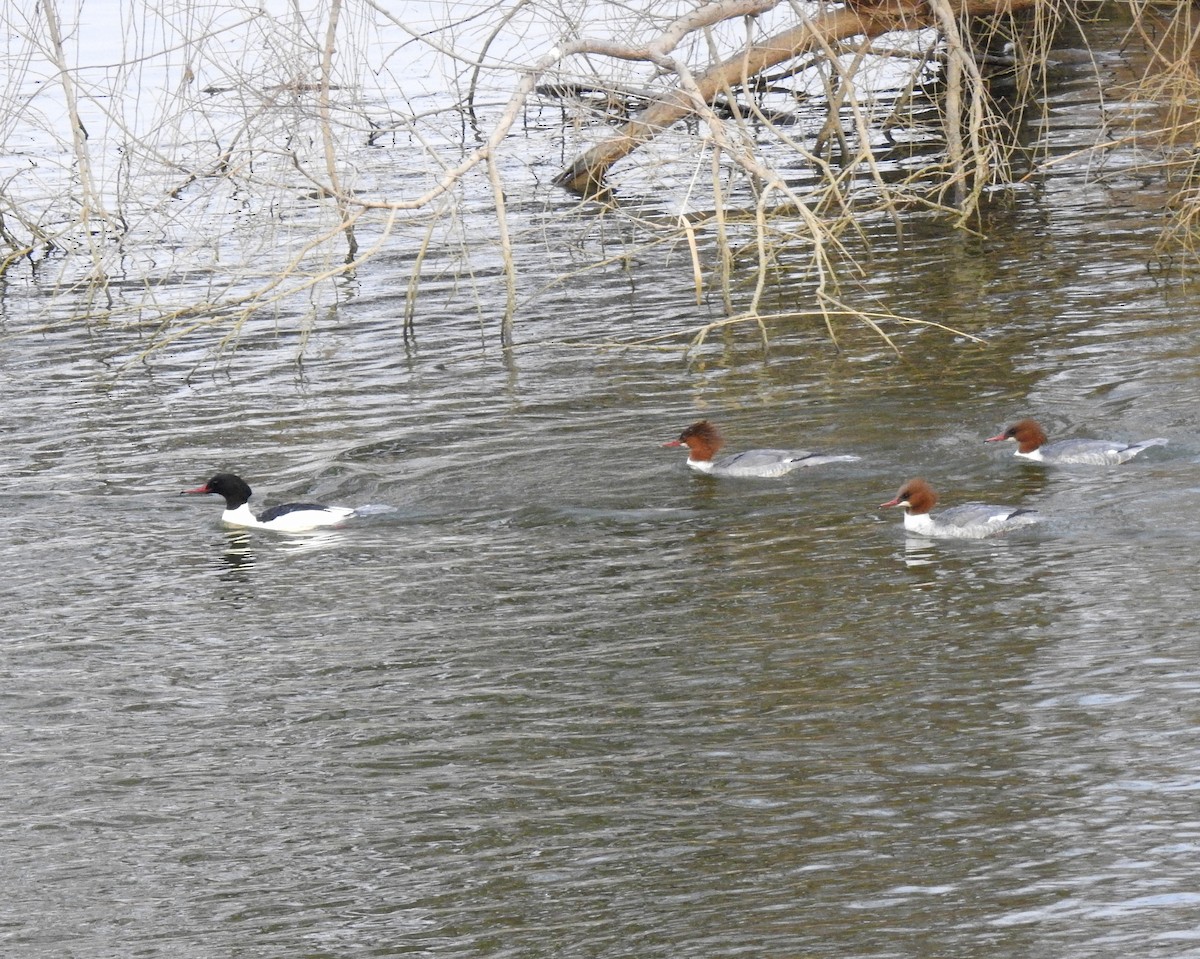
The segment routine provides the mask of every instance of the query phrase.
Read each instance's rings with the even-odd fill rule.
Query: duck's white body
[[[935,516],[930,511],[937,501],[937,495],[925,480],[915,479],[903,485],[893,500],[883,503],[881,507],[901,507],[905,508],[904,527],[909,533],[934,538],[981,539],[1005,533],[1013,529],[1039,522],[1040,518],[1036,511],[1021,508],[977,503],[969,503],[943,511]]]
[[[950,538],[981,539],[1000,534],[1019,526],[1028,525],[1038,521],[1036,512],[1029,510],[975,503],[970,503],[943,511],[936,516],[928,513],[916,514],[905,512],[904,527],[910,533],[935,538]]]
[[[254,515],[246,503],[234,509],[225,509],[221,516],[223,523],[241,527],[263,529],[285,532],[299,532],[339,525],[356,514],[354,509],[342,507],[325,507],[312,504],[290,504],[268,510],[258,516]]]
[[[797,468],[815,466],[833,462],[855,461],[860,457],[849,455],[822,455],[800,450],[755,449],[723,457],[717,460],[688,458],[687,464],[692,470],[709,475],[733,477],[755,477],[772,478],[782,476]]]
[[[1045,433],[1035,420],[1025,419],[1011,426],[999,435],[989,438],[984,442],[998,442],[1011,441],[1017,444],[1016,457],[1038,463],[1073,465],[1119,465],[1130,460],[1148,448],[1167,444],[1168,440],[1164,438],[1155,438],[1134,443],[1118,441],[1087,439],[1071,439],[1048,443]]]
[[[686,446],[689,450],[688,467],[703,474],[721,477],[748,477],[773,478],[782,476],[798,468],[817,466],[829,463],[857,461],[860,457],[853,455],[819,454],[803,450],[755,449],[714,459],[715,455],[724,444],[724,439],[714,425],[705,420],[693,424],[676,439],[662,444],[665,448]]]
[[[220,495],[225,499],[226,507],[222,514],[222,522],[234,526],[283,532],[301,532],[339,525],[356,514],[354,509],[343,507],[333,507],[309,503],[292,503],[273,507],[256,516],[247,505],[253,491],[246,482],[234,474],[222,473],[215,476],[203,486],[183,491],[184,494],[198,495],[211,494]]]

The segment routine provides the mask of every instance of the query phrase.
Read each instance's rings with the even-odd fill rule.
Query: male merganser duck
[[[755,449],[713,460],[714,456],[725,443],[718,429],[707,420],[701,420],[684,430],[677,439],[662,444],[663,448],[687,446],[689,450],[688,466],[699,472],[716,476],[743,477],[779,477],[799,467],[815,466],[833,462],[858,461],[860,457],[852,455],[824,455],[801,450]]]
[[[230,473],[221,473],[214,476],[203,486],[182,491],[181,495],[200,494],[215,494],[224,497],[226,506],[221,518],[223,522],[234,526],[268,529],[286,532],[301,532],[340,524],[355,514],[356,510],[343,507],[332,507],[308,503],[291,503],[273,507],[255,517],[248,505],[252,492],[250,486],[238,476]]]
[[[901,506],[905,508],[904,526],[907,531],[923,536],[941,538],[983,538],[1003,533],[1013,528],[1039,522],[1037,511],[1010,507],[971,503],[945,510],[936,517],[929,514],[939,497],[924,479],[911,479],[902,486],[894,499],[882,504],[880,508]]]
[[[1047,437],[1039,424],[1031,418],[1026,418],[1014,424],[997,436],[987,438],[985,442],[1015,441],[1018,445],[1015,456],[1038,462],[1067,464],[1118,465],[1131,459],[1147,448],[1166,444],[1168,440],[1164,438],[1156,438],[1132,444],[1127,444],[1117,441],[1078,439],[1058,441],[1047,445]]]

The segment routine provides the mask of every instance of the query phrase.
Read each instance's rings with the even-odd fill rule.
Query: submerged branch
[[[7,58],[12,92],[52,77],[31,100],[8,94],[5,148],[32,129],[48,149],[12,166],[0,186],[0,277],[59,269],[57,294],[77,300],[77,317],[100,323],[124,317],[148,331],[151,349],[219,324],[236,332],[252,313],[331,289],[385,249],[402,263],[403,335],[414,336],[419,297],[472,285],[494,316],[501,344],[511,345],[520,308],[548,291],[612,267],[631,271],[646,252],[678,264],[689,299],[713,305],[722,318],[685,333],[699,344],[713,331],[746,324],[765,340],[772,317],[818,317],[835,347],[851,316],[894,348],[903,319],[855,308],[852,284],[881,222],[900,230],[913,210],[970,231],[989,187],[1021,182],[1011,167],[1030,141],[1025,111],[1048,104],[1046,60],[1059,24],[1086,33],[1077,5],[1061,0],[847,0],[840,7],[798,0],[697,0],[676,17],[652,4],[603,6],[605,39],[588,38],[588,3],[561,10],[537,0],[489,0],[465,13],[417,23],[402,5],[332,0],[316,24],[293,6],[287,17],[231,17],[228,0],[216,0],[184,40],[147,49],[161,26],[152,8],[132,32],[119,70],[105,74],[83,65],[81,5],[72,16],[57,0],[34,0],[35,24],[0,11],[0,24],[22,49]],[[1135,2],[1128,9],[1131,64],[1108,70],[1095,144],[1029,159],[1030,176],[1091,152],[1126,150],[1172,185],[1165,239],[1200,256],[1200,165],[1195,162],[1194,16],[1189,6]],[[513,148],[519,130],[556,148],[573,141],[571,125],[604,132],[576,155],[556,156],[557,186],[607,204],[544,205],[546,149]],[[646,151],[633,201],[604,193],[617,163],[686,122],[681,149]],[[518,296],[531,248],[553,234],[549,278]],[[804,291],[804,314],[771,313],[776,276]],[[139,89],[142,63],[172,78],[167,90]],[[428,74],[388,76],[405,55],[415,50]],[[482,208],[495,218],[485,237],[463,227]],[[232,58],[228,50],[268,50],[261,60]],[[1052,123],[1038,127],[1038,148],[1051,146]],[[1139,103],[1122,118],[1118,97]],[[561,101],[561,127],[546,102]],[[130,283],[109,283],[116,266]]]

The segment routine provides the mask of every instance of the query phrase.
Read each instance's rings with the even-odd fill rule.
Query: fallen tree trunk
[[[749,80],[769,68],[809,52],[855,36],[875,37],[891,31],[920,29],[937,25],[937,16],[930,3],[919,0],[887,0],[878,4],[859,1],[842,8],[825,11],[714,65],[695,78],[692,90],[678,85],[656,100],[609,139],[588,149],[556,177],[554,182],[572,192],[590,196],[605,190],[604,178],[611,166],[674,124],[700,109],[727,88],[748,85]],[[960,19],[1006,15],[1053,0],[951,0],[950,5]]]

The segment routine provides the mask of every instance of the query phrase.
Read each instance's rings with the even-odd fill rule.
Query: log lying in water
[[[891,31],[919,29],[936,25],[937,17],[927,0],[885,0],[879,3],[852,0],[845,7],[825,11],[716,64],[695,78],[694,92],[677,86],[656,99],[610,138],[588,149],[554,179],[556,184],[581,195],[602,193],[607,169],[676,122],[695,112],[699,103],[710,103],[726,88],[745,84],[749,79],[774,66],[815,49],[855,36],[875,37]],[[960,18],[1008,15],[1050,0],[948,0],[953,11]]]

